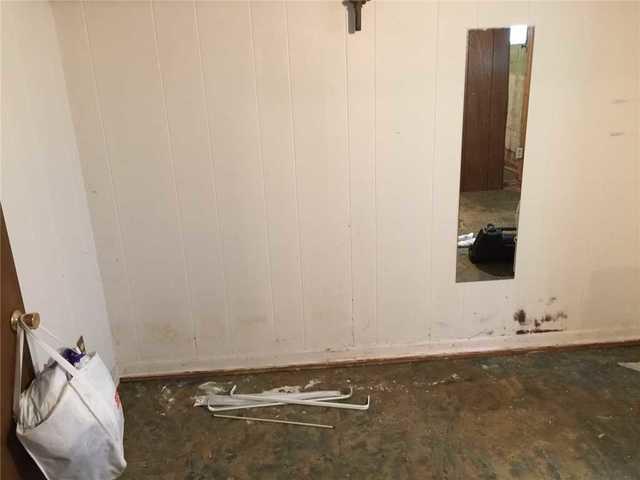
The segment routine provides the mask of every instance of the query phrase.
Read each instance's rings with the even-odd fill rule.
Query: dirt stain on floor
[[[640,478],[640,455],[636,452],[640,437],[640,373],[616,365],[620,362],[640,360],[640,346],[572,352],[534,353],[515,356],[424,361],[413,363],[257,374],[242,376],[214,376],[178,381],[125,382],[120,387],[126,417],[125,450],[129,465],[122,480],[237,479],[636,479]],[[333,431],[282,425],[251,423],[213,418],[205,408],[192,408],[199,385],[206,381],[237,384],[241,392],[257,392],[284,385],[306,385],[312,380],[320,382],[322,390],[354,386],[353,402],[363,402],[370,393],[372,408],[367,412],[298,407],[267,408],[239,414],[336,425]],[[157,408],[167,391],[171,391],[171,409]]]

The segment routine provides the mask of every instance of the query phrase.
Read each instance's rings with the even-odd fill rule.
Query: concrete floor
[[[466,192],[460,194],[458,228],[458,235],[472,232],[476,233],[489,223],[499,226],[515,226],[515,213],[520,197],[520,192],[509,190],[494,190],[496,191]],[[456,282],[495,280],[513,278],[513,268],[512,264],[496,263],[481,265],[471,263],[468,257],[468,248],[457,248]]]
[[[120,386],[126,417],[125,451],[130,465],[122,479],[146,480],[205,479],[606,479],[619,480],[640,478],[640,419],[640,373],[616,365],[619,361],[640,361],[640,346],[511,356],[427,361],[414,363],[203,378],[197,380],[128,382]],[[306,385],[314,379],[316,389],[355,386],[354,402],[363,401],[370,393],[373,407],[366,412],[299,407],[295,406],[247,411],[249,415],[334,424],[335,431],[282,425],[250,423],[213,418],[204,408],[192,408],[192,396],[197,393],[197,384],[210,380],[237,384],[243,393],[285,385]]]

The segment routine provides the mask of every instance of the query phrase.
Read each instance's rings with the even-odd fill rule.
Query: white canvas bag
[[[124,422],[122,409],[115,385],[110,373],[98,355],[94,353],[82,369],[77,369],[41,338],[38,333],[22,323],[18,329],[14,391],[14,414],[17,424],[17,437],[49,480],[110,480],[118,477],[126,467],[123,449]],[[25,408],[28,402],[36,402],[41,398],[43,389],[54,388],[51,384],[38,385],[39,396],[32,392],[30,388],[21,393],[22,363],[25,331],[31,345],[41,347],[57,364],[54,368],[61,368],[72,377],[60,391],[57,402],[41,422],[32,428],[27,428],[20,420],[21,408]],[[48,381],[44,375],[33,382]]]

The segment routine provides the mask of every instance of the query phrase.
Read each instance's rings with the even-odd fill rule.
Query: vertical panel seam
[[[434,63],[435,67],[434,90],[433,121],[432,142],[431,189],[431,219],[429,250],[429,264],[427,267],[429,274],[428,276],[430,285],[430,304],[431,318],[425,318],[425,332],[429,341],[431,340],[431,322],[434,317],[434,280],[433,273],[434,229],[433,227],[435,215],[435,191],[434,180],[436,171],[438,147],[437,137],[438,101],[438,81],[440,72],[439,65],[439,45],[440,15],[440,2],[436,2],[435,27],[435,40],[434,44],[435,56]]]
[[[138,361],[142,360],[141,351],[141,342],[139,330],[138,320],[135,314],[135,306],[133,300],[133,290],[132,281],[129,271],[123,231],[120,212],[120,206],[118,200],[118,194],[113,174],[113,170],[111,162],[111,154],[107,138],[104,119],[102,111],[100,95],[95,68],[95,61],[87,17],[86,8],[86,0],[83,0],[80,4],[85,37],[86,39],[90,63],[90,68],[94,93],[96,109],[102,137],[107,169],[108,175],[113,197],[113,202],[114,216],[116,223],[120,247],[123,258],[122,264],[126,282],[129,299],[129,309],[133,325],[134,335],[136,342],[136,349],[135,356]]]
[[[200,65],[201,80],[204,102],[207,137],[209,155],[211,166],[211,179],[212,191],[215,203],[215,218],[220,241],[220,245],[218,250],[219,258],[223,279],[223,283],[225,310],[225,333],[226,345],[231,346],[232,351],[235,350],[235,346],[231,341],[230,305],[229,304],[226,274],[225,249],[219,203],[219,199],[216,186],[216,178],[213,141],[212,137],[208,97],[201,42],[197,4],[197,0],[193,0],[192,4],[193,6],[195,30],[197,39],[197,46]]]
[[[303,349],[306,350],[307,344],[307,330],[305,308],[305,292],[304,285],[303,240],[300,216],[299,181],[297,170],[297,152],[295,136],[295,116],[293,99],[294,93],[294,89],[291,68],[292,61],[290,47],[290,38],[288,12],[288,3],[284,0],[282,5],[285,23],[286,43],[286,50],[288,61],[287,68],[288,88],[290,109],[291,145],[293,156],[294,184],[296,211],[296,217],[298,237],[298,253],[300,277],[302,315],[303,331]]]
[[[373,80],[374,99],[373,112],[374,117],[373,128],[373,147],[374,193],[375,238],[375,292],[374,313],[375,343],[379,345],[379,324],[378,320],[379,300],[379,224],[378,197],[378,169],[377,146],[377,104],[378,100],[377,89],[377,78],[378,74],[377,55],[377,42],[378,24],[377,3],[373,3],[374,11],[374,24],[373,61],[374,65]]]
[[[273,270],[271,258],[270,216],[267,199],[265,166],[262,135],[263,130],[261,116],[261,107],[258,90],[258,86],[256,60],[253,13],[250,1],[247,1],[248,14],[249,18],[249,28],[251,51],[254,86],[256,117],[256,123],[258,136],[257,140],[258,146],[258,154],[261,171],[262,182],[263,204],[265,220],[266,255],[267,261],[269,286],[272,316],[271,326],[274,343],[278,340],[278,332],[276,324],[276,310],[274,298],[273,279]]]
[[[345,76],[345,91],[346,97],[345,108],[347,155],[347,166],[348,196],[347,201],[349,234],[349,273],[351,293],[350,298],[351,339],[352,346],[355,346],[355,327],[354,308],[355,296],[353,266],[353,236],[354,232],[353,225],[352,198],[352,162],[351,139],[351,123],[349,77],[348,33],[349,21],[349,12],[345,8],[344,15],[345,21],[344,38]]]
[[[169,150],[169,160],[172,184],[174,192],[176,205],[176,217],[178,224],[178,230],[184,274],[184,278],[192,329],[192,342],[196,359],[198,358],[197,329],[194,311],[193,300],[193,293],[190,281],[187,259],[184,232],[184,224],[179,192],[177,184],[175,165],[175,154],[169,117],[165,84],[163,74],[160,57],[158,34],[158,28],[154,5],[154,0],[151,0],[149,4],[154,37],[154,42],[156,62],[160,84],[162,97],[162,106]]]
[[[592,252],[593,250],[593,244],[588,238],[585,243],[586,258],[591,259],[589,267],[594,267]],[[579,295],[580,301],[580,305],[584,308],[585,303],[588,294],[587,290],[588,290],[586,283],[583,283],[581,287]],[[581,31],[586,37],[587,31],[587,16],[589,12],[585,7],[585,11],[581,11],[582,15],[582,20]],[[585,321],[583,317],[577,329],[583,328]],[[531,76],[531,71],[529,71],[527,75]],[[545,195],[544,198],[549,198],[549,195]],[[534,37],[534,49],[535,47],[535,35]],[[546,227],[544,231],[549,231]],[[581,38],[582,42],[585,39]],[[547,175],[545,178],[549,178]],[[519,225],[515,226],[519,228]]]
[[[633,163],[635,167],[634,177],[636,180],[635,199],[634,204],[636,207],[636,219],[637,223],[636,230],[636,246],[640,248],[640,210],[638,207],[639,200],[640,176],[639,160],[640,152],[640,146],[639,142],[640,136],[640,113],[638,105],[638,99],[640,96],[640,58],[637,52],[635,58],[635,88],[636,98],[635,117],[636,121],[635,130],[635,136],[636,140],[634,143],[635,149],[634,153],[635,161]],[[636,29],[635,36],[636,40],[635,45],[640,41],[640,7],[638,3],[635,3],[635,21]],[[640,281],[640,265],[639,263],[640,257],[638,254],[636,262],[636,292]],[[640,322],[640,305],[636,305],[635,312],[638,318],[637,322]]]

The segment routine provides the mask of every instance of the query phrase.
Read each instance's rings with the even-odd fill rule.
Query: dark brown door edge
[[[0,480],[37,480],[45,479],[28,454],[19,442],[15,434],[15,424],[12,417],[13,384],[14,380],[16,335],[10,328],[10,316],[15,309],[24,310],[23,302],[7,232],[4,216],[0,205],[1,236],[0,241],[1,268],[0,273],[0,419],[1,438],[0,443]],[[23,388],[33,379],[33,372],[30,368],[25,370],[23,378]],[[31,361],[25,348],[25,365],[31,366]]]

